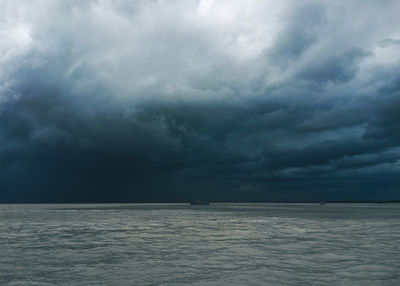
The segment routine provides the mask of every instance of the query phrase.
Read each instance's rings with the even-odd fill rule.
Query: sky
[[[372,1],[352,0],[345,1],[191,0],[113,0],[72,1],[50,0],[0,0],[0,202],[184,202],[197,199],[224,202],[250,202],[336,200],[399,200],[400,194],[400,1],[392,0]]]

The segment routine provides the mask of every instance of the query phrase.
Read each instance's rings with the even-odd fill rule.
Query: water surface
[[[74,205],[0,205],[0,285],[400,285],[400,204],[329,204],[322,206],[318,204],[213,204],[209,206],[192,206],[184,204],[78,204]]]

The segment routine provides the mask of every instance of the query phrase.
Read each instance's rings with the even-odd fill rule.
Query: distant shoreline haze
[[[323,201],[210,201],[210,204],[319,204],[323,202],[326,204],[373,204],[395,204],[400,203],[400,200],[387,200],[381,201],[369,200],[365,201],[361,200],[355,201],[327,201],[323,200]],[[180,201],[160,202],[154,201],[143,202],[139,202],[131,201],[133,202],[120,201],[122,202],[95,201],[65,202],[53,201],[55,202],[0,202],[0,204],[188,204],[192,201]]]

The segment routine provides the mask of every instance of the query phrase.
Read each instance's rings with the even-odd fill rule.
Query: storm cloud
[[[400,198],[400,2],[396,1],[183,1],[100,1],[16,1],[0,0],[0,202],[168,202],[207,199],[215,201],[390,200]]]

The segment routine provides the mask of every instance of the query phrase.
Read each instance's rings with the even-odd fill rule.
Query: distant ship
[[[322,200],[321,202],[320,200],[320,205],[325,205],[326,203],[326,202]]]
[[[210,202],[208,201],[199,201],[198,200],[190,202],[190,205],[210,205]]]

